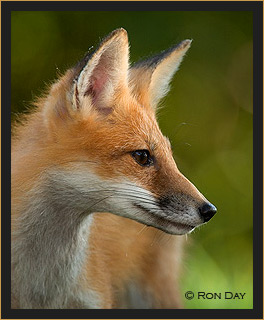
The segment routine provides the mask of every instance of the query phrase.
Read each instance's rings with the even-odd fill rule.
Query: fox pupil
[[[153,164],[153,159],[150,155],[150,154],[148,150],[137,150],[133,152],[132,151],[132,156],[136,162],[142,166],[149,166]]]

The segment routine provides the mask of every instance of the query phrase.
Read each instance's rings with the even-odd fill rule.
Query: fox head
[[[180,173],[174,160],[169,140],[161,133],[155,115],[159,101],[167,94],[170,81],[177,70],[184,55],[191,45],[191,40],[186,40],[154,57],[129,66],[129,46],[127,32],[123,29],[117,29],[107,36],[93,53],[89,54],[76,66],[68,71],[52,87],[47,97],[42,101],[41,115],[46,128],[43,146],[48,158],[52,163],[46,171],[50,190],[59,205],[69,207],[86,215],[90,213],[106,211],[135,220],[146,225],[155,227],[171,234],[186,234],[196,227],[210,220],[216,212],[216,208],[206,200],[191,182]]]

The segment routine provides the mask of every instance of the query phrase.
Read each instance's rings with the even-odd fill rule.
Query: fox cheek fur
[[[104,255],[106,248],[99,245],[100,241],[92,228],[102,228],[101,220],[93,217],[93,212],[109,212],[115,215],[106,216],[105,221],[114,221],[115,228],[104,224],[102,232],[113,239],[123,223],[122,217],[131,219],[124,223],[124,232],[134,237],[140,225],[133,221],[160,229],[166,233],[179,235],[188,233],[198,226],[210,220],[216,212],[216,208],[206,200],[193,184],[180,173],[174,161],[169,141],[162,134],[158,126],[155,115],[159,102],[169,90],[169,84],[191,44],[191,40],[186,40],[154,57],[129,66],[129,48],[127,34],[124,29],[117,29],[107,36],[93,53],[87,56],[52,86],[47,96],[37,101],[37,110],[27,117],[24,124],[16,127],[12,143],[12,307],[25,308],[87,308],[114,307],[114,299],[110,288],[114,284],[107,282],[103,284],[109,288],[108,295],[100,291],[99,285],[95,280],[103,269],[98,268],[94,276],[91,261],[98,261],[88,249],[96,247],[96,254]],[[151,306],[164,306],[162,296],[153,289]],[[125,287],[132,280],[124,275]],[[135,262],[125,266],[130,273]],[[134,259],[144,259],[137,251]],[[146,234],[143,247],[150,242]],[[118,256],[118,248],[110,254]],[[87,286],[80,286],[80,281],[87,282]],[[171,308],[179,304],[173,300]],[[151,230],[146,233],[152,236]],[[87,262],[85,251],[89,257]]]

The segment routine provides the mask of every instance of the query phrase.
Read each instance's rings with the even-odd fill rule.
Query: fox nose
[[[216,213],[217,212],[217,208],[213,205],[210,203],[204,203],[200,208],[199,206],[199,211],[202,218],[203,218],[204,222],[208,222]]]

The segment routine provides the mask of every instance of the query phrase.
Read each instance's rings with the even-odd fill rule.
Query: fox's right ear
[[[53,119],[54,115],[64,120],[75,116],[77,112],[83,112],[88,115],[91,110],[106,115],[113,111],[115,93],[119,92],[119,89],[128,88],[128,75],[129,53],[128,37],[126,30],[121,28],[115,30],[104,39],[102,41],[94,52],[88,55],[73,68],[67,71],[63,77],[51,87],[48,98],[45,104],[44,112],[47,119]]]
[[[58,130],[58,118],[64,122],[84,114],[86,115],[95,114],[107,115],[113,111],[115,95],[123,89],[128,90],[128,82],[129,48],[127,31],[121,28],[115,30],[106,37],[92,54],[88,55],[73,68],[68,70],[60,80],[52,85],[48,95],[42,99],[40,99],[35,103],[37,106],[44,105],[43,112],[45,123],[56,131]]]
[[[100,44],[98,48],[89,58],[77,77],[74,84],[73,91],[73,105],[76,110],[88,105],[100,112],[107,113],[111,111],[113,97],[120,87],[127,86],[129,55],[129,49],[127,33],[122,27],[109,34]]]

